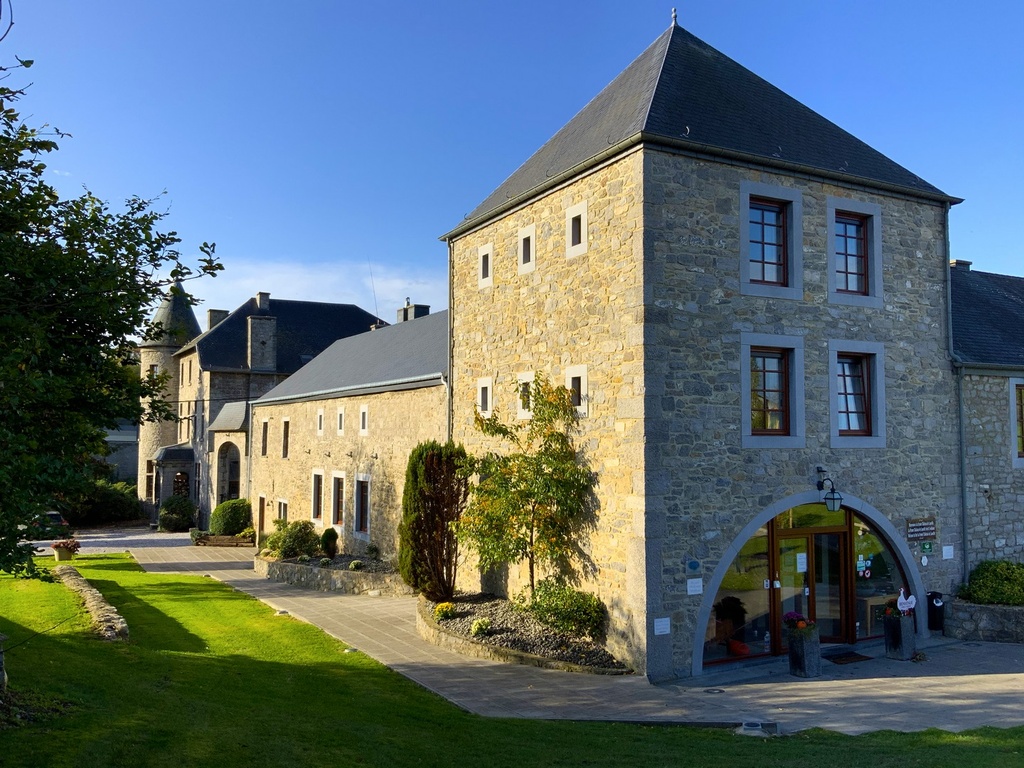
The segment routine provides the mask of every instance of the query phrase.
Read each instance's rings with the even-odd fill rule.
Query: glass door
[[[821,639],[826,642],[847,642],[846,619],[847,611],[845,607],[848,602],[846,570],[846,534],[842,532],[788,534],[777,539],[777,569],[775,574],[776,618],[773,629],[778,640],[773,647],[781,649],[785,646],[784,617],[789,612],[800,613],[818,624]]]
[[[773,585],[776,598],[776,617],[773,623],[773,647],[780,652],[785,646],[785,640],[783,616],[793,611],[813,619],[810,607],[810,584],[808,578],[810,548],[809,541],[810,537],[806,535],[780,537],[777,541],[777,566]]]

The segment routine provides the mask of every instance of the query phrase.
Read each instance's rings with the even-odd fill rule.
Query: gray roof
[[[953,348],[958,357],[967,364],[1024,368],[1024,278],[976,271],[961,263],[950,270],[951,278],[953,334]]]
[[[680,27],[674,24],[516,171],[467,216],[465,221],[442,239],[460,234],[572,176],[596,159],[614,155],[642,140],[794,170],[812,171],[834,178],[889,188],[924,197],[959,202],[875,150]]]
[[[248,426],[249,405],[248,401],[226,402],[212,423],[208,426],[208,431],[213,432],[223,431],[228,432],[246,431]]]
[[[225,319],[181,349],[177,354],[198,350],[200,367],[205,370],[248,370],[248,316],[275,317],[277,334],[277,373],[292,374],[338,339],[362,333],[368,330],[379,319],[355,305],[286,300],[270,298],[266,309],[260,309],[255,296],[229,314]]]
[[[141,347],[170,346],[176,347],[187,343],[201,334],[201,329],[190,302],[185,293],[180,281],[176,281],[157,309],[152,319],[153,324],[159,324],[163,332],[155,338],[144,340],[138,345]]]
[[[172,462],[193,463],[195,459],[194,451],[191,445],[187,444],[178,444],[159,448],[155,456],[156,463]]]
[[[448,311],[444,311],[337,341],[307,365],[259,399],[256,404],[282,400],[318,399],[325,397],[435,385],[440,383],[448,368]]]

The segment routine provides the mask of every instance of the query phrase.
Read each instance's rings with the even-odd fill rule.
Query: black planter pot
[[[792,630],[788,632],[787,639],[790,673],[795,676],[808,678],[820,676],[822,672],[822,664],[819,631],[817,627],[803,630]]]
[[[916,652],[915,620],[913,616],[898,615],[900,616],[885,616],[883,620],[885,639],[886,658],[898,660],[911,660]]]

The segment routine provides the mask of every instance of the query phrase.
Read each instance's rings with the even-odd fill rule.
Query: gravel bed
[[[627,666],[617,660],[601,646],[591,641],[567,635],[542,624],[527,612],[516,608],[506,599],[487,594],[459,595],[454,602],[457,609],[456,617],[439,622],[439,626],[450,633],[495,646],[533,654],[551,659],[590,667],[627,670]],[[492,623],[487,635],[473,637],[471,633],[471,626],[476,619],[487,617]],[[427,603],[432,612],[435,603]]]
[[[338,570],[350,570],[350,562],[357,560],[362,561],[362,566],[358,571],[373,573],[396,573],[397,571],[393,563],[384,560],[368,558],[364,556],[345,554],[339,554],[334,558],[329,566],[320,566],[320,557],[312,557],[307,561],[303,562],[294,557],[280,561],[285,563],[316,568],[323,567]]]

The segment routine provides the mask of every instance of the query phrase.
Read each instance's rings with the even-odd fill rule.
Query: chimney
[[[257,305],[257,309],[267,311],[270,307],[269,301],[270,301],[270,292],[258,292],[256,295]]]
[[[208,330],[211,329],[223,321],[229,315],[229,311],[218,309],[208,309],[207,312]]]
[[[276,334],[276,318],[265,316],[248,316],[248,364],[250,371],[267,372],[275,372],[277,367]]]
[[[970,271],[973,263],[972,261],[961,260],[957,259],[952,261],[950,265],[953,268],[963,269],[963,271]]]
[[[430,310],[429,305],[415,304],[410,304],[410,299],[406,297],[405,306],[398,309],[397,314],[397,323],[404,322],[424,316],[428,315]]]

